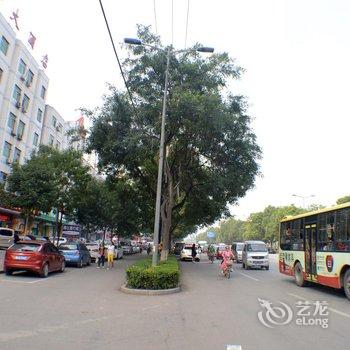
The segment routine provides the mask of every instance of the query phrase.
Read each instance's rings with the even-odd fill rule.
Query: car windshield
[[[63,244],[59,246],[59,249],[62,250],[76,250],[78,249],[76,244]]]
[[[257,244],[248,244],[247,247],[247,251],[250,252],[267,252],[267,248],[265,244],[255,243]]]
[[[22,252],[32,252],[37,251],[40,249],[41,245],[39,244],[21,243],[18,243],[13,245],[12,245],[9,249],[13,251]]]
[[[244,246],[244,244],[242,243],[238,243],[236,247],[237,252],[238,251],[242,251]]]

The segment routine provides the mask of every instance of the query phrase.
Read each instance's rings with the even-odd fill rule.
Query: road
[[[318,286],[298,288],[291,279],[277,272],[277,258],[272,256],[270,271],[243,270],[240,265],[235,265],[231,280],[225,279],[219,273],[219,263],[210,264],[204,259],[199,263],[181,262],[183,289],[181,293],[161,296],[137,296],[120,293],[119,288],[123,281],[125,267],[140,257],[132,256],[117,262],[113,270],[97,269],[94,265],[82,269],[69,268],[62,274],[58,273],[50,275],[48,279],[40,279],[33,275],[23,274],[15,276],[0,275],[1,312],[0,317],[0,350],[83,349],[138,349],[143,350],[190,349],[228,349],[228,344],[241,345],[241,350],[272,349],[333,349],[344,350],[348,346],[350,323],[350,303],[341,292]],[[327,301],[329,314],[321,318],[327,318],[330,327],[296,325],[297,301],[306,302]],[[262,310],[258,298],[267,300],[280,307],[282,301],[294,311],[292,321],[285,325],[271,325],[263,314],[266,326],[259,321],[258,314]]]

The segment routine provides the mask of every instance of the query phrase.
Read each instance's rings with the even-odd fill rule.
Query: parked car
[[[123,249],[120,245],[116,244],[114,244],[115,248],[114,257],[114,259],[119,260],[117,259],[122,259],[123,257]],[[108,244],[106,244],[105,247],[105,259],[109,258],[108,257],[108,252],[107,247],[108,249]]]
[[[180,260],[183,261],[188,260],[192,260],[192,245],[194,244],[185,244],[185,245],[181,251],[180,256]],[[196,249],[197,255],[195,259],[195,261],[199,262],[200,260],[200,258],[198,252],[198,245],[196,245]]]
[[[65,261],[64,257],[52,243],[48,242],[41,242],[32,240],[30,241],[19,241],[15,244],[14,244],[6,250],[4,262],[4,270],[7,275],[11,275],[14,271],[19,270],[31,271],[37,273],[42,277],[48,277],[49,272],[56,271],[64,272],[65,268]]]
[[[244,244],[243,242],[234,242],[232,245],[232,251],[235,257],[236,262],[242,262],[242,255]]]
[[[0,247],[5,248],[7,248],[11,246],[14,242],[14,238],[15,232],[13,229],[7,228],[0,228]]]
[[[184,242],[178,242],[176,243],[175,244],[173,250],[173,254],[177,256],[180,256],[181,254],[182,249],[184,248],[185,244]]]
[[[59,240],[59,245],[62,244],[67,243],[67,238],[64,237],[60,237]],[[57,237],[53,238],[55,237],[50,237],[50,241],[54,244],[58,243],[57,242]]]
[[[90,265],[91,263],[91,257],[89,251],[84,243],[78,242],[69,242],[59,245],[59,249],[62,253],[64,256],[67,265],[68,264],[73,264],[80,268],[84,265]]]
[[[257,267],[269,269],[269,256],[267,247],[265,243],[261,241],[245,241],[243,250],[242,255],[242,267],[246,269],[250,269],[252,267]]]
[[[86,243],[85,245],[89,251],[91,257],[91,261],[94,262],[96,262],[98,260],[99,254],[99,244],[97,243]]]
[[[122,249],[124,254],[133,254],[133,248],[130,242],[127,242],[123,241],[125,242],[120,242],[120,245]]]

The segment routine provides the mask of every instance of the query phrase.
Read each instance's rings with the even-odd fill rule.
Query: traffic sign
[[[210,238],[214,238],[216,234],[214,233],[216,232],[208,231],[207,233],[207,237]]]

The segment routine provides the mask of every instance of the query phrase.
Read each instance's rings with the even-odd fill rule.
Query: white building
[[[15,33],[2,15],[0,13],[0,181],[4,180],[9,172],[11,163],[16,162],[23,164],[25,160],[29,158],[32,152],[38,148],[40,142],[45,109],[45,104],[49,80],[44,72],[29,51],[21,41],[17,39]]]
[[[46,105],[44,115],[42,128],[41,139],[40,143],[42,144],[51,146],[61,150],[68,148],[69,144],[67,136],[67,132],[69,127],[69,125],[57,111],[50,105]]]

